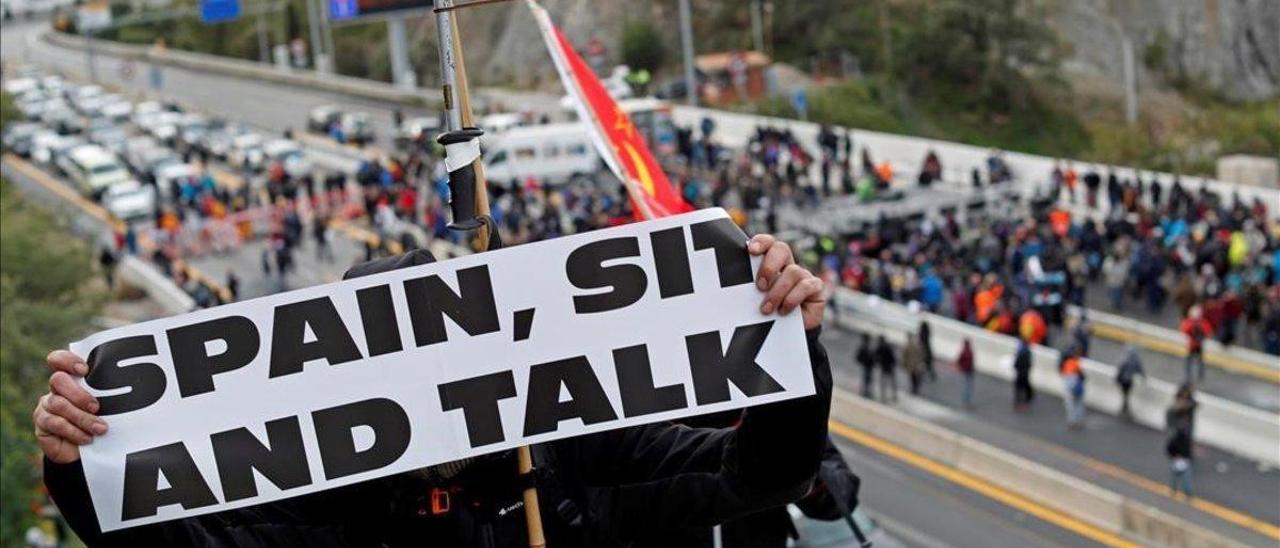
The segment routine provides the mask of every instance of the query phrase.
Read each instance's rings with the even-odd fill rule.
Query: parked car
[[[441,122],[438,116],[422,116],[404,119],[397,131],[394,144],[399,148],[407,149],[421,137],[428,142],[433,142],[441,130]]]
[[[30,157],[32,145],[32,140],[36,134],[44,129],[40,124],[26,122],[22,123],[10,124],[5,130],[0,140],[3,144],[5,150],[9,151],[24,157]]]
[[[183,165],[182,159],[173,151],[167,148],[159,147],[148,151],[144,154],[137,169],[137,173],[143,182],[158,186],[157,175],[171,166]]]
[[[132,179],[130,175],[114,154],[97,145],[89,144],[71,150],[66,156],[60,166],[82,192],[98,200],[112,184]]]
[[[154,171],[155,185],[161,196],[167,199],[173,199],[181,194],[181,186],[197,180],[200,176],[200,172],[194,165],[185,163],[175,163],[166,165]]]
[[[281,164],[286,174],[293,178],[305,176],[311,171],[311,164],[304,152],[296,142],[286,139],[273,139],[263,145],[265,160],[269,162],[277,162]]]
[[[118,155],[123,155],[125,151],[125,145],[129,136],[123,127],[112,125],[103,125],[91,130],[88,135],[88,140],[92,143],[99,145],[108,150]]]
[[[55,132],[56,140],[37,141],[31,152],[31,159],[53,168],[58,168],[58,160],[75,147],[84,145],[84,140],[78,137],[66,136]]]
[[[327,134],[331,125],[339,120],[343,113],[336,106],[330,105],[323,105],[314,108],[309,111],[307,121],[307,129],[312,132]]]
[[[135,180],[128,180],[111,185],[102,196],[102,202],[104,206],[113,216],[124,221],[128,222],[150,218],[156,208],[156,187],[141,184]]]
[[[261,134],[251,132],[233,137],[225,161],[235,167],[247,167],[258,171],[264,167],[266,156],[263,147],[265,140]]]

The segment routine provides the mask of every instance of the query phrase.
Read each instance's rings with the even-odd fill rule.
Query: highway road
[[[862,506],[879,524],[889,536],[904,546],[926,548],[949,546],[984,548],[990,546],[1026,546],[1045,547],[1098,545],[1096,541],[1072,529],[1036,517],[1028,512],[1034,501],[1026,501],[1010,504],[997,500],[1002,491],[978,490],[947,477],[945,463],[924,467],[904,459],[891,446],[877,445],[872,447],[851,439],[838,437],[838,445],[862,480],[861,496]],[[245,298],[278,292],[281,288],[278,275],[261,275],[260,258],[265,243],[258,239],[230,254],[205,256],[192,262],[209,276],[221,280],[229,269],[242,279],[242,294]],[[314,241],[308,241],[297,254],[298,269],[286,278],[285,287],[294,288],[336,280],[347,266],[363,259],[363,246],[340,234],[334,241],[334,261],[322,261],[317,258]],[[73,221],[82,237],[91,240],[106,231],[106,227],[59,197],[46,186],[13,170],[7,170],[6,175],[27,195],[47,207],[64,212]],[[839,524],[826,524],[822,534],[843,538],[848,536]],[[1067,520],[1069,524],[1100,535],[1104,534],[1086,525]],[[848,372],[841,372],[837,378],[845,379]]]
[[[863,502],[893,536],[910,546],[1084,546],[1097,542],[1071,529],[1036,518],[1022,508],[946,478],[935,469],[922,468],[882,448],[844,438],[839,443],[863,481]],[[1069,433],[1062,427],[1060,402],[1043,397],[1031,415],[1014,416],[1007,410],[1007,387],[997,381],[982,378],[977,389],[981,402],[975,410],[960,410],[956,375],[944,371],[942,379],[913,410],[927,409],[926,417],[1008,449],[1039,456],[1059,454],[1054,465],[1097,476],[1095,480],[1119,491],[1126,482],[1107,478],[1128,473],[1130,486],[1143,480],[1160,484],[1165,481],[1161,434],[1108,417],[1092,416],[1084,433]],[[382,104],[323,92],[166,68],[164,96],[188,106],[274,132],[302,125],[308,110],[316,105],[335,103],[370,112],[380,136],[390,135],[391,109]],[[263,241],[250,242],[229,255],[208,255],[191,261],[212,278],[223,281],[230,270],[240,278],[242,298],[336,280],[347,267],[364,258],[362,246],[338,234],[334,239],[335,259],[319,261],[311,240],[294,256],[299,267],[281,283],[278,276],[262,274]],[[1209,503],[1272,523],[1280,523],[1280,505],[1273,494],[1280,491],[1280,475],[1202,448],[1197,486]],[[38,25],[4,25],[2,48],[5,61],[24,60],[80,77],[86,73],[85,55],[33,40]],[[855,336],[833,329],[826,336],[841,388],[852,391],[858,388],[857,373],[849,362]],[[103,82],[140,93],[145,91],[145,79],[122,80],[115,61],[99,55]],[[1189,506],[1184,510],[1188,518],[1224,529],[1220,515]],[[1253,385],[1228,379],[1206,389],[1247,394]],[[1274,405],[1275,385],[1264,386],[1252,405]],[[1157,375],[1171,369],[1166,356],[1151,356],[1148,367]],[[1090,461],[1111,464],[1119,470],[1108,476],[1086,466]],[[1258,541],[1249,528],[1231,525],[1234,537]],[[1117,350],[1096,339],[1096,354],[1104,356]],[[40,188],[23,184],[24,191],[40,193]],[[1147,490],[1150,500],[1161,498]]]

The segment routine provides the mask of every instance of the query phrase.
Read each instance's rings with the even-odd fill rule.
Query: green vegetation
[[[627,23],[624,28],[621,40],[622,61],[634,70],[642,69],[654,73],[661,69],[664,63],[666,54],[661,35],[656,27],[646,19],[638,19]]]
[[[42,362],[50,349],[62,347],[85,333],[102,302],[102,294],[88,283],[93,274],[91,253],[79,240],[69,238],[58,219],[24,201],[8,181],[0,181],[0,546],[21,546],[25,530],[37,521],[33,505],[43,500],[37,488],[39,481],[39,452],[34,441],[30,415],[37,397],[45,391],[48,373]],[[21,117],[8,94],[0,92],[0,128]]]
[[[0,545],[20,545],[25,530],[38,520],[32,510],[43,498],[38,490],[40,473],[39,454],[33,435],[31,413],[38,396],[46,390],[48,372],[42,363],[50,349],[62,347],[84,334],[102,302],[102,294],[88,283],[94,272],[90,251],[80,241],[69,238],[56,218],[24,201],[6,180],[0,183],[0,340]]]

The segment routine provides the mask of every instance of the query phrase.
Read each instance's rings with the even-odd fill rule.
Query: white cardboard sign
[[[512,447],[810,395],[814,388],[800,314],[764,316],[758,310],[762,295],[753,284],[758,261],[745,254],[745,238],[722,210],[712,209],[312,287],[100,332],[70,346],[92,366],[84,384],[99,398],[110,432],[81,449],[83,467],[101,528],[106,531],[274,501]]]

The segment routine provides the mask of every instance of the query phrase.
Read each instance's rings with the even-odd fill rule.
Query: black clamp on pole
[[[485,132],[478,128],[464,128],[459,130],[450,131],[440,135],[437,140],[446,150],[445,162],[448,172],[452,221],[448,226],[449,229],[459,231],[472,231],[486,223],[476,215],[476,175],[474,161],[479,158],[479,137]]]

